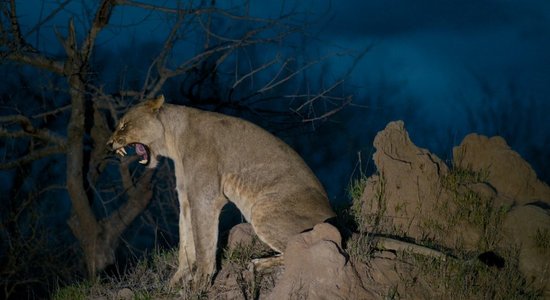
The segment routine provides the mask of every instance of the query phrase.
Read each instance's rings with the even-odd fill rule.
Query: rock
[[[411,141],[402,121],[389,123],[384,130],[378,133],[374,141],[374,145],[377,151],[373,154],[373,159],[379,171],[383,196],[387,210],[387,215],[394,216],[392,223],[398,231],[407,232],[413,237],[418,238],[425,234],[426,230],[422,216],[431,216],[435,214],[436,200],[446,201],[446,195],[442,194],[441,177],[449,172],[448,168],[443,161],[425,149],[419,148]]]
[[[550,237],[550,189],[548,185],[538,179],[534,170],[519,154],[511,149],[503,138],[497,136],[491,138],[473,133],[465,137],[461,144],[453,149],[455,165],[477,171],[487,171],[487,181],[496,191],[498,195],[497,199],[499,203],[513,207],[505,217],[502,227],[503,231],[501,247],[519,246],[519,268],[525,278],[535,286],[544,290],[546,298],[550,298]],[[541,245],[537,245],[537,238],[545,235],[548,240],[546,248],[542,250]]]
[[[498,136],[490,138],[473,133],[465,137],[461,144],[453,149],[454,163],[458,166],[471,169],[477,171],[483,170],[488,171],[488,181],[497,191],[504,203],[524,205],[531,202],[543,200],[550,204],[550,189],[548,185],[538,180],[535,172],[529,164],[516,152],[511,149],[503,138]]]
[[[228,239],[228,243],[227,245],[228,249],[233,249],[239,245],[245,245],[252,244],[257,237],[250,223],[242,223],[234,226],[230,231]]]
[[[313,230],[298,235],[291,238],[287,246],[284,257],[285,270],[272,292],[268,295],[266,299],[369,299],[376,298],[374,294],[364,288],[361,281],[356,272],[342,251],[340,234],[336,228],[329,224],[323,223],[315,226]]]
[[[505,244],[518,246],[520,250],[519,255],[519,268],[526,278],[526,279],[537,287],[545,290],[545,298],[550,298],[550,211],[535,205],[525,205],[516,207],[507,214],[503,226],[505,237],[502,242]]]
[[[135,295],[133,291],[131,289],[127,288],[123,288],[117,292],[116,297],[117,300],[130,300],[134,299]]]
[[[363,213],[370,219],[374,221],[367,224],[367,231],[407,237],[416,240],[425,240],[436,241],[448,247],[454,246],[457,241],[466,242],[465,247],[472,248],[479,239],[479,233],[466,224],[445,224],[449,217],[445,214],[451,215],[454,208],[451,195],[442,185],[442,178],[449,173],[449,168],[442,160],[427,150],[418,147],[411,141],[402,121],[389,123],[384,130],[378,133],[374,141],[376,151],[372,157],[380,174],[369,177],[361,200]]]
[[[450,170],[442,160],[428,151],[413,144],[401,121],[389,123],[384,130],[378,133],[374,142],[376,151],[372,157],[379,172],[367,179],[364,192],[359,201],[364,219],[362,230],[419,241],[426,241],[445,248],[466,250],[474,253],[500,249],[519,249],[519,269],[529,282],[545,291],[545,296],[550,298],[550,238],[550,187],[538,179],[531,166],[500,137],[488,137],[472,134],[465,137],[461,144],[453,149],[453,162],[456,169]],[[372,277],[384,287],[395,283],[395,268]],[[372,261],[373,268],[383,268],[388,262],[380,262]]]

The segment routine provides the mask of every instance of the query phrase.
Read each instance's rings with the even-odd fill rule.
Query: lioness
[[[241,119],[220,114],[177,105],[165,104],[163,95],[132,107],[120,120],[113,135],[108,142],[108,146],[122,156],[127,154],[126,147],[134,147],[140,163],[152,168],[157,165],[157,155],[173,159],[180,208],[179,221],[179,266],[171,281],[172,285],[182,279],[191,280],[193,271],[196,280],[212,275],[215,270],[215,258],[218,233],[218,221],[222,207],[229,201],[233,202],[252,226],[260,239],[276,251],[283,254],[289,237],[311,228],[315,225],[335,216],[322,185],[298,154],[282,141],[256,125]]]

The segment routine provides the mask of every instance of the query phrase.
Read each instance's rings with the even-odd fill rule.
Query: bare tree
[[[215,1],[179,1],[173,6],[163,6],[130,0],[103,0],[91,8],[85,7],[91,14],[78,16],[80,26],[75,26],[75,16],[69,16],[65,9],[72,0],[59,1],[58,6],[27,29],[23,29],[15,0],[2,1],[2,21],[0,25],[0,57],[3,63],[14,63],[49,72],[63,81],[57,88],[67,93],[71,103],[31,116],[20,113],[0,115],[0,138],[28,141],[34,145],[17,157],[0,160],[0,169],[17,168],[54,155],[63,154],[66,160],[66,189],[72,205],[72,214],[67,223],[82,248],[89,276],[93,276],[115,260],[114,253],[122,233],[150,202],[153,192],[151,185],[152,171],[146,171],[137,179],[133,178],[126,163],[120,165],[120,173],[127,201],[104,216],[95,211],[92,204],[96,198],[102,199],[105,194],[98,186],[99,178],[109,162],[104,145],[111,131],[109,120],[115,120],[133,102],[149,98],[163,91],[184,97],[192,105],[218,109],[245,111],[256,116],[288,124],[312,124],[330,117],[352,101],[342,87],[348,72],[333,80],[309,81],[308,71],[319,67],[336,55],[347,55],[352,57],[351,67],[365,52],[337,51],[311,59],[299,54],[304,50],[290,47],[307,39],[307,22],[295,11],[284,12],[276,18],[261,18],[250,15],[250,2],[244,1],[238,6],[221,8]],[[139,84],[121,83],[117,89],[107,88],[99,70],[103,67],[94,55],[102,49],[98,44],[98,36],[109,28],[117,29],[111,22],[113,14],[130,8],[144,12],[146,16],[161,16],[166,32],[143,76],[138,76]],[[53,54],[27,38],[32,35],[38,36],[46,31],[45,25],[60,17],[66,17],[68,24],[64,34],[53,28],[64,53]],[[40,118],[60,114],[69,114],[65,131],[38,126]]]

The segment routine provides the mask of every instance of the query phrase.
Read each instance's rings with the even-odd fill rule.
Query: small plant
[[[450,173],[443,177],[443,184],[447,189],[452,190],[458,190],[461,186],[478,183],[484,183],[488,181],[489,175],[489,171],[487,170],[474,171],[470,169],[456,166],[453,166]]]
[[[494,248],[498,243],[501,237],[500,230],[504,218],[510,207],[496,205],[493,198],[481,194],[473,188],[478,184],[486,183],[489,177],[489,172],[485,170],[476,171],[460,167],[454,166],[448,174],[441,179],[442,186],[451,194],[451,203],[443,203],[439,208],[443,215],[447,216],[447,224],[440,230],[444,231],[461,224],[468,224],[472,226],[480,233],[479,248],[484,251]]]
[[[263,257],[270,254],[270,251],[265,248],[265,247],[257,237],[254,237],[251,243],[239,243],[234,247],[230,249],[226,249],[224,252],[224,257],[223,264],[233,264],[242,268],[246,268],[253,258]]]
[[[362,263],[366,264],[371,259],[376,246],[372,236],[366,233],[361,233],[359,234],[355,234],[347,241],[346,246],[346,251],[354,262],[358,263]]]
[[[252,299],[258,299],[261,291],[264,278],[263,274],[253,271],[249,267],[252,262],[252,259],[267,256],[272,252],[266,248],[257,237],[254,237],[251,243],[240,243],[233,247],[224,251],[224,258],[222,263],[226,267],[232,268],[237,277],[236,278],[241,294],[245,300]]]
[[[87,299],[87,294],[88,296],[90,286],[86,283],[81,283],[68,286],[59,289],[53,294],[52,299],[55,300],[83,300]]]
[[[361,198],[361,193],[358,197],[356,191],[360,190],[364,192],[367,182],[367,178],[363,177],[358,180],[353,182],[350,188],[350,196],[356,198],[352,198],[351,214],[356,223],[360,233],[366,233],[368,227],[370,232],[379,232],[381,227],[385,225],[386,200],[385,202],[385,180],[380,174],[375,182],[376,186],[375,194],[370,197]],[[367,210],[368,207],[371,210]]]
[[[431,257],[411,254],[405,254],[404,259],[411,263],[411,276],[405,283],[410,286],[418,286],[418,282],[426,282],[424,288],[429,289],[433,298],[444,299],[537,299],[541,297],[541,290],[536,289],[529,285],[522,276],[518,269],[518,251],[509,250],[505,252],[506,265],[502,269],[487,266],[474,257],[467,259],[453,259],[443,260]]]
[[[185,283],[177,288],[170,288],[169,281],[171,276],[175,270],[177,259],[177,249],[167,251],[155,251],[150,259],[143,259],[125,273],[119,276],[106,276],[100,279],[76,284],[59,289],[52,298],[57,300],[72,299],[94,299],[98,298],[115,299],[120,296],[121,291],[126,290],[132,295],[133,299],[177,299],[181,298],[188,299],[206,299],[210,282],[189,283]]]
[[[399,292],[397,286],[394,285],[389,288],[385,297],[383,298],[389,300],[399,299],[401,298],[399,294]]]
[[[353,200],[359,200],[363,194],[367,183],[367,179],[366,176],[361,176],[361,177],[357,179],[353,179],[348,188],[348,193],[349,197]]]
[[[385,216],[386,209],[385,192],[385,182],[381,174],[370,182],[375,184],[375,193],[372,195],[363,195],[368,182],[366,176],[362,176],[352,182],[348,190],[349,195],[352,199],[352,205],[348,212],[357,229],[357,233],[352,235],[346,242],[346,250],[353,261],[360,263],[367,263],[371,259],[376,246],[373,237],[374,234],[384,232],[384,233],[393,232],[393,229]]]
[[[550,251],[550,230],[546,228],[542,229],[541,228],[537,228],[534,238],[535,245],[540,251],[544,253]]]

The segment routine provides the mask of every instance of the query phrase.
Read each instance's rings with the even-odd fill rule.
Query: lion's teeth
[[[125,156],[127,154],[127,152],[123,146],[121,149],[120,147],[121,152],[124,153]]]
[[[126,153],[125,152],[123,149],[124,148],[118,148],[116,151],[117,154],[123,157],[124,157]]]
[[[147,160],[145,159],[139,161],[140,164],[145,164],[143,165],[147,164]]]

